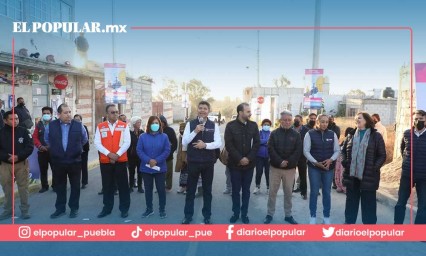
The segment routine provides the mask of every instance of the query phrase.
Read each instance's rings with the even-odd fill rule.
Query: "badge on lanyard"
[[[107,132],[101,132],[102,138],[106,138],[107,136]]]

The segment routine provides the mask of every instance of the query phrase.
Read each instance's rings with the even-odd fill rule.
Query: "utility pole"
[[[320,27],[321,15],[321,0],[316,0],[315,5],[315,22],[314,27],[315,25],[314,34],[313,54],[313,58],[312,69],[317,69],[319,66],[319,58],[320,38],[320,30],[317,28]]]
[[[261,31],[257,30],[257,86],[260,87],[261,87],[260,82],[260,32]]]

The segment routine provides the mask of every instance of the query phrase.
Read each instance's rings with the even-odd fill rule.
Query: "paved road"
[[[184,243],[88,243],[37,243],[27,242],[25,243],[2,243],[3,251],[16,252],[25,247],[25,253],[17,255],[58,255],[61,251],[61,255],[118,255],[136,254],[145,255],[201,255],[230,255],[241,254],[244,250],[244,255],[281,255],[285,252],[291,252],[286,255],[352,255],[356,252],[363,251],[363,255],[375,255],[382,254],[385,250],[389,255],[394,254],[421,255],[426,249],[426,243],[329,243],[324,242],[284,243]],[[56,195],[51,191],[42,194],[36,193],[30,196],[32,218],[28,220],[15,219],[16,224],[50,224],[54,223],[79,224],[118,224],[122,223],[173,224],[180,223],[183,215],[184,196],[175,192],[178,187],[178,173],[174,173],[173,192],[167,193],[167,204],[166,208],[168,216],[165,220],[158,217],[158,199],[154,193],[154,206],[156,214],[146,219],[142,219],[141,215],[145,209],[145,203],[144,194],[133,192],[131,196],[131,205],[128,218],[122,220],[118,207],[118,196],[115,197],[116,203],[112,214],[102,219],[96,217],[102,208],[102,196],[97,194],[101,187],[101,180],[99,168],[95,168],[89,172],[89,184],[87,188],[81,191],[80,212],[77,218],[71,219],[66,216],[53,220],[48,216],[55,211],[54,206]],[[213,189],[212,222],[227,224],[232,213],[231,208],[231,196],[222,194],[225,184],[225,168],[219,161],[215,167],[215,173]],[[266,214],[267,196],[264,191],[259,195],[252,195],[250,201],[249,216],[252,223],[261,223]],[[344,215],[345,195],[332,191],[332,223],[340,224],[344,222]],[[302,200],[299,194],[293,194],[293,216],[300,223],[309,223],[308,201]],[[389,224],[393,222],[393,209],[383,205],[378,204],[378,223]],[[277,201],[277,208],[274,220],[275,224],[283,223],[283,195],[281,189]],[[202,205],[202,198],[197,198],[195,204],[194,223],[202,223],[201,211]],[[321,196],[319,196],[318,218],[320,223],[322,217]],[[2,225],[11,221],[2,221]],[[407,213],[406,222],[410,219]]]

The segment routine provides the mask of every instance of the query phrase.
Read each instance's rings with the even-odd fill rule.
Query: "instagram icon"
[[[31,228],[28,226],[21,226],[20,228],[19,226],[18,234],[19,238],[23,238],[26,239],[30,237],[31,235]]]

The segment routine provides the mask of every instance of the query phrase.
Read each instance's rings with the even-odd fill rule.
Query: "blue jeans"
[[[322,192],[323,214],[325,218],[330,217],[331,203],[331,188],[334,170],[326,171],[315,167],[309,166],[308,170],[310,185],[310,200],[309,204],[310,212],[311,217],[316,217],[317,203],[318,195],[321,184],[322,186]]]
[[[254,170],[253,168],[245,170],[230,169],[231,173],[232,191],[232,200],[233,204],[232,209],[235,216],[239,216],[241,212],[241,216],[247,216],[250,196],[250,184],[251,186]],[[240,191],[242,191],[242,195],[240,198]]]
[[[142,173],[142,175],[145,187],[145,192],[146,208],[152,210],[153,210],[153,193],[154,181],[155,183],[155,187],[156,187],[159,198],[159,209],[160,213],[165,211],[166,200],[165,181],[165,177],[166,173],[164,172],[160,172],[162,173],[152,173],[154,174],[146,173]]]

